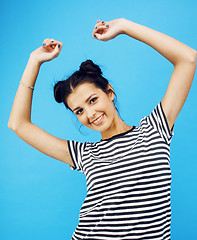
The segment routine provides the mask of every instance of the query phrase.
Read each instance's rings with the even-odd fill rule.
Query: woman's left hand
[[[97,20],[97,24],[96,24],[92,34],[92,37],[98,40],[105,41],[111,40],[112,39],[121,34],[123,34],[123,24],[124,18],[119,18],[121,19],[116,19],[111,21],[105,22],[104,21],[102,22],[99,20]]]

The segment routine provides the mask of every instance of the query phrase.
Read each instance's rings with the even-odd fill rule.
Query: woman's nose
[[[85,111],[87,111],[87,116],[89,120],[89,121],[93,120],[96,114],[95,110],[93,109],[89,109]]]

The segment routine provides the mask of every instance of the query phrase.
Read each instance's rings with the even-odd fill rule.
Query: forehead
[[[93,83],[83,83],[74,89],[73,93],[70,94],[67,99],[67,103],[70,108],[73,109],[82,105],[88,98],[90,96],[93,94],[102,94],[104,93],[101,89],[96,87]]]

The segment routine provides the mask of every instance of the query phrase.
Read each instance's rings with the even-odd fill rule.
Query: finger
[[[50,39],[48,38],[44,40],[43,43],[43,47],[49,46],[50,45],[54,45],[56,41],[52,38]]]
[[[101,36],[103,35],[98,34],[94,34],[94,38],[101,41],[107,41],[106,37]]]
[[[92,37],[95,37],[96,34],[102,35],[100,34],[104,33],[105,34],[107,30],[105,30],[109,28],[109,25],[101,25],[103,26],[99,26],[94,29],[92,35]]]
[[[56,58],[60,53],[61,49],[62,46],[59,44],[55,46],[54,50],[50,53],[49,52],[50,56],[50,59]]]
[[[54,39],[50,39],[49,43],[48,44],[50,47],[54,49],[56,46],[55,40]]]
[[[54,46],[55,49],[56,45],[60,45],[59,44],[62,46],[64,44],[59,41],[52,39],[50,39],[49,43],[48,41],[48,46]]]
[[[43,42],[43,43],[48,44],[52,41],[53,43],[54,39],[53,38],[49,39],[50,38],[46,38]]]
[[[95,28],[101,25],[105,24],[105,21],[102,21],[102,22],[99,20],[97,20],[97,25],[96,23]]]
[[[60,52],[63,46],[63,43],[62,42],[58,42],[57,46],[55,46],[59,48],[59,50]]]
[[[93,30],[92,36],[94,36],[94,34],[99,33],[100,33],[106,29],[110,28],[109,27],[109,25],[100,25],[96,26]]]
[[[97,20],[97,23],[101,21],[99,20]]]
[[[101,36],[103,35],[96,33],[93,35],[93,39],[94,38],[98,40],[101,40]]]
[[[41,46],[46,46],[49,39],[50,38],[46,38],[45,40],[44,38],[43,45]]]
[[[104,35],[97,33],[96,32],[93,36],[93,38],[94,38],[101,41],[108,41],[108,38],[107,33],[103,34]]]
[[[109,25],[102,25],[100,26],[99,26],[94,29],[95,33],[99,32],[101,30],[110,28],[109,27]]]
[[[52,39],[45,39],[43,43],[43,48],[47,50],[48,49],[49,50],[51,50],[56,49],[54,48],[58,45],[62,46],[63,44],[60,42],[56,40]]]
[[[56,46],[53,52],[54,56],[58,56],[61,50],[61,45],[59,44],[57,45]]]
[[[100,20],[96,22],[98,23],[95,25],[95,27],[101,25],[105,24],[105,21],[103,21],[101,22]]]
[[[97,23],[102,22],[102,24],[106,23],[104,22],[106,21],[97,20]]]

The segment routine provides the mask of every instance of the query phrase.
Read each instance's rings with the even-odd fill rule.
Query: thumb
[[[58,56],[61,50],[62,46],[59,44],[57,44],[54,49],[53,52],[50,53],[52,58],[54,58]]]
[[[97,35],[95,32],[94,37],[95,39],[103,41],[107,41],[106,34],[104,34],[102,35],[97,33]]]

